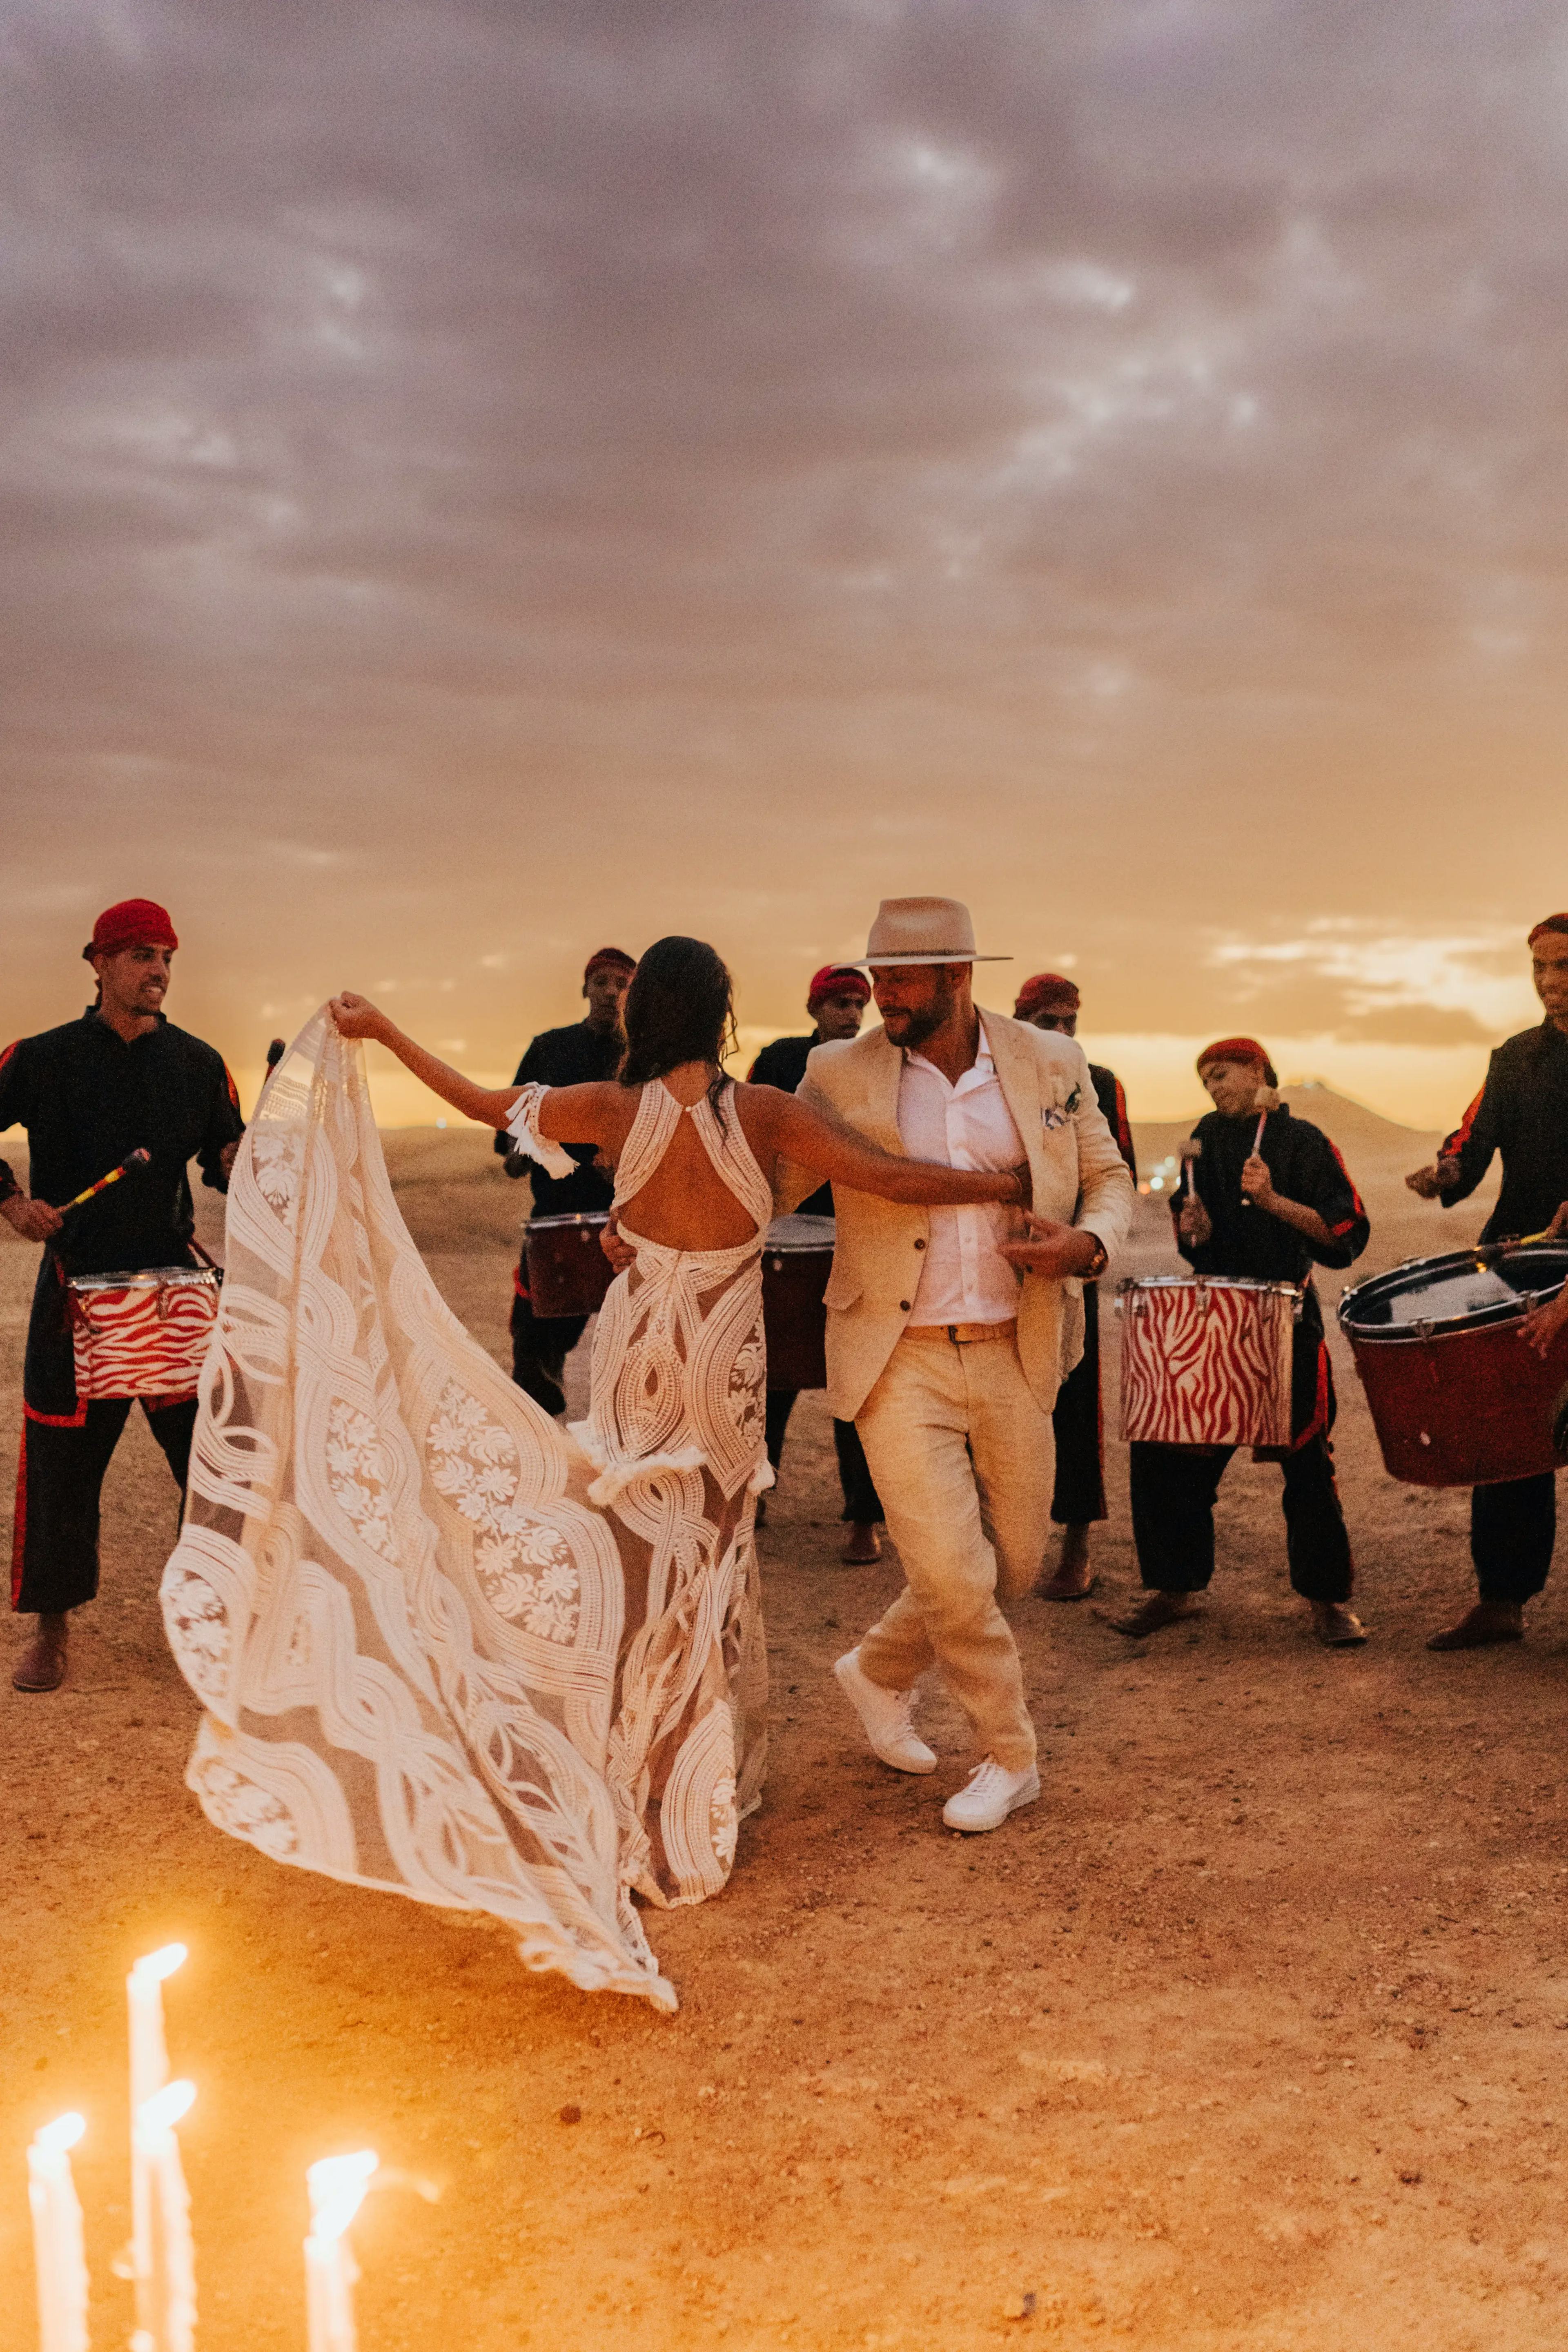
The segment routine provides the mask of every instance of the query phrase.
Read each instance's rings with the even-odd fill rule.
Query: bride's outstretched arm
[[[772,1106],[775,1146],[781,1157],[814,1171],[834,1183],[904,1203],[948,1207],[984,1202],[1027,1206],[1030,1195],[1027,1166],[1006,1171],[964,1171],[889,1153],[845,1125],[826,1118],[794,1097],[778,1093]]]
[[[406,1035],[372,1002],[350,991],[332,998],[329,1009],[342,1035],[380,1042],[440,1098],[468,1118],[503,1130],[514,1107],[524,1089],[515,1085],[499,1088],[482,1087]],[[550,1090],[541,1131],[564,1142],[602,1143],[611,1139],[600,1099],[609,1090],[590,1084]]]

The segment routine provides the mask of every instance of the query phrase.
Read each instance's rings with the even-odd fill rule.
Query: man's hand
[[[223,1146],[219,1155],[220,1169],[226,1183],[231,1176],[239,1146],[239,1138]]]
[[[1405,1180],[1408,1188],[1423,1199],[1429,1200],[1439,1198],[1457,1185],[1460,1177],[1460,1163],[1455,1157],[1442,1158],[1409,1174]]]
[[[1097,1235],[1075,1226],[1037,1216],[1031,1212],[1026,1214],[1027,1239],[1001,1244],[1001,1255],[1020,1272],[1058,1280],[1084,1274],[1099,1256],[1100,1244]]]
[[[339,1034],[346,1037],[383,1040],[391,1024],[386,1016],[369,1000],[353,992],[345,991],[331,1000],[329,1008]]]
[[[1568,1284],[1555,1299],[1537,1306],[1527,1314],[1520,1328],[1520,1337],[1543,1358],[1549,1354],[1556,1339],[1568,1323]]]
[[[636,1262],[636,1253],[633,1247],[622,1239],[616,1218],[613,1214],[600,1238],[600,1245],[616,1276],[628,1270]]]
[[[1240,1178],[1241,1190],[1245,1197],[1256,1206],[1266,1209],[1271,1208],[1275,1198],[1271,1174],[1261,1155],[1254,1151],[1244,1163]]]
[[[1182,1238],[1196,1247],[1207,1244],[1213,1239],[1213,1224],[1206,1209],[1194,1193],[1184,1201],[1179,1215],[1178,1225]]]
[[[1563,1202],[1559,1207],[1546,1231],[1548,1238],[1554,1239],[1560,1238],[1568,1234],[1568,1202]]]
[[[30,1198],[19,1192],[0,1204],[0,1213],[22,1238],[35,1242],[47,1242],[58,1233],[63,1223],[62,1214],[49,1203]]]

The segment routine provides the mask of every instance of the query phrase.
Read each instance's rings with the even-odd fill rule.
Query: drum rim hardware
[[[1559,1296],[1568,1275],[1568,1268],[1545,1288],[1513,1291],[1510,1297],[1447,1315],[1426,1317],[1398,1323],[1374,1324],[1355,1319],[1354,1303],[1416,1266],[1458,1274],[1468,1268],[1481,1273],[1493,1271],[1503,1259],[1523,1257],[1542,1244],[1496,1243],[1442,1254],[1413,1256],[1342,1293],[1335,1317],[1345,1336],[1373,1345],[1420,1345],[1468,1337],[1487,1328],[1506,1328],[1522,1320],[1533,1308]],[[1567,1257],[1568,1249],[1560,1242],[1550,1245]]]

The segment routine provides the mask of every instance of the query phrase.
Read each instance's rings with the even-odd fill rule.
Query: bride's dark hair
[[[709,1092],[715,1106],[728,1083],[721,1067],[724,1055],[737,1046],[732,982],[729,970],[712,946],[690,938],[672,934],[653,943],[641,957],[625,999],[622,1015],[627,1044],[618,1074],[620,1084],[630,1087],[658,1078],[685,1063],[706,1060],[719,1072]]]

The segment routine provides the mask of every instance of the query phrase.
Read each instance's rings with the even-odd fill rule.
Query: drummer
[[[1293,1350],[1292,1442],[1289,1448],[1257,1449],[1255,1457],[1281,1463],[1290,1585],[1310,1605],[1313,1631],[1327,1647],[1349,1647],[1363,1642],[1364,1629],[1348,1606],[1353,1581],[1351,1550],[1337,1491],[1331,1436],[1337,1408],[1321,1313],[1310,1276],[1313,1264],[1347,1268],[1366,1248],[1370,1226],[1355,1186],[1330,1138],[1278,1103],[1276,1074],[1261,1045],[1237,1036],[1205,1047],[1196,1067],[1215,1108],[1199,1122],[1181,1184],[1173,1199],[1178,1249],[1200,1276],[1297,1284],[1304,1293]],[[1146,1598],[1113,1624],[1125,1634],[1142,1636],[1191,1613],[1214,1568],[1214,1507],[1221,1477],[1236,1448],[1134,1443],[1130,1447],[1134,1539]]]
[[[620,1012],[637,961],[616,947],[596,950],[584,967],[581,992],[588,1009],[584,1020],[535,1035],[520,1062],[513,1083],[559,1086],[607,1080],[616,1074],[626,1046]],[[584,1335],[588,1317],[536,1318],[530,1299],[525,1255],[521,1255],[513,1276],[514,1294],[510,1320],[514,1382],[553,1416],[566,1410],[563,1379],[565,1359]],[[510,1137],[499,1133],[494,1141],[510,1178],[531,1177],[532,1214],[537,1217],[604,1213],[612,1205],[614,1180],[597,1166],[593,1147],[564,1147],[579,1164],[570,1178],[552,1178],[514,1149]]]
[[[1533,984],[1545,1013],[1542,1023],[1509,1039],[1492,1054],[1485,1085],[1434,1162],[1412,1173],[1405,1181],[1419,1196],[1452,1207],[1473,1193],[1494,1157],[1501,1156],[1502,1181],[1499,1201],[1482,1230],[1481,1240],[1568,1230],[1568,911],[1545,917],[1529,934]],[[1555,1475],[1548,1474],[1476,1487],[1471,1496],[1470,1549],[1479,1587],[1479,1601],[1458,1622],[1430,1637],[1427,1647],[1443,1652],[1513,1642],[1523,1637],[1523,1605],[1543,1589],[1550,1570],[1556,1535]]]
[[[829,964],[814,974],[807,991],[806,1010],[814,1024],[810,1034],[779,1037],[762,1049],[749,1071],[749,1081],[795,1094],[802,1084],[809,1054],[819,1044],[857,1037],[872,992],[866,975],[858,969]],[[833,1426],[843,1501],[842,1517],[848,1530],[841,1555],[846,1565],[869,1564],[880,1557],[879,1528],[885,1517],[854,1423],[835,1421]],[[799,1391],[769,1387],[766,1392],[766,1444],[770,1463],[777,1473],[789,1420]],[[833,1215],[832,1188],[826,1184],[801,1204],[800,1214]],[[763,1517],[763,1497],[758,1497],[758,1518]]]
[[[1089,1526],[1108,1517],[1103,1478],[1103,1431],[1100,1370],[1098,1284],[1087,1282],[1082,1286],[1085,1318],[1083,1355],[1058,1391],[1052,1417],[1056,1460],[1051,1518],[1064,1530],[1056,1570],[1038,1589],[1042,1599],[1063,1601],[1081,1600],[1094,1588],[1089,1556]],[[1075,982],[1063,975],[1041,972],[1025,981],[1016,1002],[1015,1018],[1044,1030],[1076,1037],[1081,995]],[[1137,1180],[1135,1151],[1121,1084],[1109,1066],[1088,1064],[1096,1097],[1135,1184]]]
[[[198,1158],[205,1184],[225,1192],[243,1126],[233,1080],[216,1050],[167,1022],[162,1009],[178,942],[167,911],[149,900],[128,899],[104,910],[83,953],[97,979],[97,1000],[79,1019],[12,1045],[0,1056],[0,1131],[20,1124],[29,1134],[31,1199],[0,1160],[0,1213],[23,1239],[45,1243],[26,1344],[12,1577],[12,1608],[37,1614],[34,1635],[12,1674],[17,1690],[51,1692],[66,1679],[68,1612],[97,1597],[101,1483],[132,1408],[129,1398],[79,1402],[65,1285],[68,1275],[190,1265],[195,1216],[186,1165]],[[195,1398],[166,1404],[143,1400],[149,1425],[183,1490],[197,1410]],[[151,1151],[151,1164],[62,1218],[58,1209],[142,1148]]]

